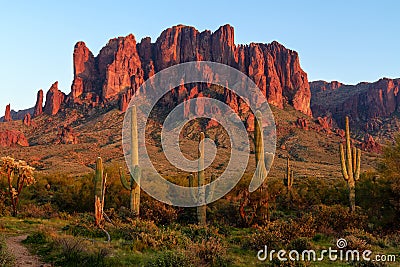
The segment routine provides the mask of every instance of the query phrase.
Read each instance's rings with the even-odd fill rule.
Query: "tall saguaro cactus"
[[[95,203],[95,221],[97,226],[101,227],[104,217],[103,215],[104,203],[105,194],[107,178],[107,174],[104,175],[104,172],[102,160],[99,156],[96,161],[96,173],[94,179],[94,191]]]
[[[262,122],[262,115],[260,111],[256,111],[255,116],[256,117],[254,121],[254,138],[255,152],[256,166],[256,170],[255,174],[258,180],[264,180],[267,174],[264,159],[264,148],[263,129],[261,124]]]
[[[359,180],[361,159],[361,150],[351,146],[350,135],[349,123],[349,119],[346,115],[345,122],[345,129],[346,145],[346,149],[344,149],[343,144],[340,144],[340,155],[342,174],[345,181],[347,182],[349,190],[349,195],[350,211],[353,212],[355,211],[355,183]]]
[[[292,188],[294,180],[294,174],[292,169],[291,171],[289,155],[287,158],[287,162],[286,173],[284,179],[284,184],[287,188],[287,192],[288,206],[289,206],[291,201],[292,195]]]
[[[262,201],[260,201],[260,206],[263,206],[258,209],[262,214],[257,215],[264,218],[262,220],[269,220],[269,198],[266,178],[267,176],[266,163],[269,164],[272,159],[271,155],[268,153],[264,153],[264,142],[262,122],[262,115],[260,111],[256,111],[255,115],[254,126],[254,140],[255,150],[256,168],[254,180],[255,179],[259,181],[264,181],[260,189],[262,197]]]
[[[138,140],[138,130],[137,119],[136,106],[133,106],[131,110],[131,161],[132,173],[129,182],[123,174],[122,168],[120,168],[120,179],[122,184],[125,189],[130,191],[130,210],[138,217],[140,213],[140,188],[141,170],[139,166]]]
[[[198,179],[198,189],[197,196],[192,189],[192,197],[197,200],[198,205],[197,208],[197,219],[199,225],[206,225],[206,213],[207,207],[206,203],[211,201],[214,192],[215,184],[210,185],[207,190],[202,186],[206,186],[206,181],[204,169],[204,159],[205,155],[204,150],[204,142],[205,136],[203,132],[200,133],[199,148],[198,171],[197,175]],[[188,175],[189,183],[189,187],[194,187],[194,179],[193,175]],[[210,184],[216,179],[215,175],[213,174],[210,179]]]

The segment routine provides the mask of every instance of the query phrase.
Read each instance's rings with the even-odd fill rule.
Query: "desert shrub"
[[[358,228],[363,229],[366,227],[367,217],[364,215],[357,212],[352,214],[347,207],[339,205],[327,206],[323,205],[320,205],[313,207],[312,212],[318,232],[330,235],[334,234],[340,236],[346,228]]]
[[[367,241],[360,238],[356,236],[352,235],[348,235],[344,237],[346,238],[347,244],[346,249],[351,250],[356,250],[363,251],[369,249],[371,249],[371,246],[367,244]]]
[[[391,233],[386,236],[385,237],[386,243],[388,243],[388,245],[393,247],[400,248],[400,231],[395,232]]]
[[[9,201],[7,196],[8,196],[6,191],[0,190],[0,216],[7,216],[11,214],[11,210]]]
[[[293,240],[288,244],[287,249],[290,250],[295,250],[299,252],[301,252],[305,250],[308,250],[313,249],[313,245],[312,244],[309,240],[310,239],[302,237]]]
[[[365,212],[368,216],[368,220],[375,230],[380,232],[383,231],[391,231],[398,228],[396,221],[400,214],[396,210],[393,200],[400,196],[393,192],[393,181],[385,177],[378,177],[376,172],[368,172],[361,175],[360,181],[356,185],[356,202]]]
[[[176,267],[174,266],[186,267],[193,266],[191,260],[183,253],[179,251],[165,251],[158,254],[153,258],[147,262],[145,266],[148,267]]]
[[[234,226],[238,226],[240,221],[240,217],[238,212],[239,208],[238,202],[232,201],[230,201],[226,199],[221,199],[216,202],[210,205],[208,205],[207,216],[209,221],[215,223]],[[196,217],[192,215],[192,218],[196,218]],[[194,223],[193,220],[192,223]]]
[[[68,234],[70,234],[77,237],[96,238],[100,238],[104,237],[104,232],[102,231],[98,228],[93,225],[90,225],[82,223],[74,223],[76,224],[71,224],[64,227],[63,230]]]
[[[9,267],[15,266],[14,265],[15,258],[8,252],[3,236],[0,236],[0,266]]]
[[[88,246],[87,241],[81,239],[70,237],[59,237],[54,240],[53,245],[57,255],[55,264],[61,266],[107,266],[106,262],[106,258],[109,253],[108,249],[102,248],[97,249],[93,251],[88,250]]]
[[[343,234],[345,236],[353,236],[365,241],[367,243],[365,244],[375,245],[379,245],[380,241],[379,238],[375,237],[374,235],[369,233],[362,229],[354,228],[349,228],[345,230]]]
[[[400,134],[395,137],[395,142],[387,145],[384,149],[378,168],[378,172],[380,176],[380,179],[373,180],[377,185],[382,184],[386,192],[380,192],[378,187],[376,194],[380,195],[380,202],[381,206],[380,209],[386,210],[386,214],[381,218],[385,221],[380,225],[382,230],[391,231],[400,229],[399,225],[397,222],[400,217]]]
[[[95,238],[103,238],[104,236],[104,232],[100,229],[97,227],[95,227],[95,220],[92,214],[87,213],[83,213],[78,216],[70,219],[70,224],[67,225],[63,227],[63,230],[65,234],[74,235],[72,236],[79,237],[83,237],[92,239]]]
[[[51,187],[50,188],[49,192],[44,194],[51,194],[51,203],[55,205],[60,211],[75,212],[86,212],[91,211],[94,204],[93,189],[93,185],[92,180],[90,174],[83,177],[75,178],[66,177],[61,175],[54,175],[46,178]]]
[[[202,240],[207,240],[213,238],[219,238],[223,237],[219,233],[219,229],[211,226],[207,227],[196,225],[187,225],[189,226],[182,227],[180,230],[182,233],[184,235],[194,242],[202,242]]]
[[[226,256],[226,251],[227,253],[226,247],[220,239],[213,237],[208,239],[204,239],[199,243],[195,243],[190,249],[190,253],[193,253],[200,261],[201,266],[207,265],[216,266],[228,266],[229,262]]]
[[[264,248],[264,246],[275,249],[282,248],[283,245],[280,238],[280,233],[275,231],[271,229],[267,226],[268,227],[258,228],[255,233],[252,234],[243,241],[242,247],[245,249],[259,250]]]
[[[305,214],[305,215],[301,217],[296,219],[282,220],[277,220],[268,224],[263,227],[256,228],[255,233],[252,234],[243,245],[246,248],[250,248],[256,250],[258,250],[262,248],[266,245],[275,249],[281,248],[287,245],[292,241],[299,238],[304,238],[306,237],[310,238],[314,236],[316,227],[314,222],[314,218],[309,214]]]
[[[141,203],[141,217],[142,219],[154,221],[157,225],[168,225],[176,221],[178,216],[178,215],[175,208],[173,207],[152,199],[150,200],[150,199]]]
[[[69,236],[64,236],[50,235],[42,230],[31,234],[23,242],[34,248],[36,252],[49,262],[56,266],[107,266],[107,262],[106,259],[109,254],[109,250],[107,248],[94,246],[87,240]]]
[[[44,244],[49,242],[50,241],[49,238],[44,232],[40,231],[38,232],[36,232],[28,236],[23,242],[23,243],[28,244]]]
[[[39,205],[31,203],[22,206],[21,209],[19,216],[33,218],[40,218],[47,219],[54,218],[58,217],[58,212],[54,209],[50,203],[45,204],[43,205]]]
[[[298,208],[310,207],[310,206],[323,204],[326,205],[334,205],[338,204],[347,205],[348,199],[347,189],[345,185],[344,181],[340,180],[335,182],[313,177],[308,177],[310,178],[299,180],[294,188],[296,192],[296,197],[293,201],[295,205],[297,203]]]
[[[190,241],[187,237],[183,235],[180,231],[171,227],[158,227],[154,222],[150,221],[140,220],[136,219],[126,223],[119,223],[117,227],[113,227],[109,229],[110,234],[113,239],[122,239],[128,241],[131,249],[138,251],[143,251],[149,249],[175,249],[181,247],[185,247]]]

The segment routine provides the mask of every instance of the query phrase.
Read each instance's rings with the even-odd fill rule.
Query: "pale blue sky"
[[[14,110],[32,107],[35,102],[37,90],[41,88],[47,91],[51,84],[58,79],[61,91],[69,93],[72,80],[72,55],[74,44],[82,39],[95,55],[110,38],[133,33],[138,41],[145,36],[150,36],[154,41],[163,30],[174,25],[181,24],[194,26],[199,30],[209,29],[214,31],[221,25],[228,23],[235,27],[235,43],[261,42],[266,43],[276,40],[286,46],[299,52],[302,67],[308,74],[309,80],[337,80],[352,84],[362,81],[374,81],[382,77],[400,77],[400,52],[399,16],[400,4],[396,1],[215,1],[119,1],[69,1],[58,3],[62,1],[0,1],[0,59],[0,117],[7,103],[11,103]]]

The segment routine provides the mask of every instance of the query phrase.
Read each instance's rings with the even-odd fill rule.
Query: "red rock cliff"
[[[43,110],[43,91],[44,90],[40,89],[37,94],[37,98],[36,103],[34,109],[33,117],[36,117],[42,114]]]
[[[4,122],[7,122],[12,121],[11,114],[10,104],[9,103],[6,107],[5,111]]]
[[[98,75],[95,62],[95,59],[92,53],[86,46],[84,42],[78,42],[75,46],[73,56],[74,75],[74,79],[71,88],[71,95],[74,100],[82,95],[83,93],[95,91],[96,89],[96,80]]]
[[[285,101],[292,105],[296,109],[311,116],[310,101],[311,95],[306,73],[301,69],[298,54],[294,51],[288,49],[276,42],[266,44],[234,45],[234,29],[229,25],[222,26],[213,33],[209,31],[198,32],[194,27],[179,25],[163,31],[154,44],[149,38],[144,38],[138,45],[133,35],[111,39],[106,46],[102,48],[98,56],[94,58],[83,42],[78,42],[75,47],[74,54],[74,77],[70,97],[78,98],[85,92],[97,95],[105,102],[118,98],[122,109],[126,108],[130,98],[143,81],[158,71],[173,65],[185,62],[198,60],[220,62],[238,69],[251,77],[264,93],[271,104],[282,107]]]
[[[65,96],[59,89],[58,91],[58,82],[56,81],[51,87],[47,93],[46,96],[46,102],[44,108],[44,112],[49,115],[53,115],[57,114],[64,100]]]

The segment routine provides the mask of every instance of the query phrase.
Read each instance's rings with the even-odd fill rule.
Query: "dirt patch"
[[[50,264],[46,264],[41,261],[40,260],[38,256],[34,255],[31,254],[26,247],[21,244],[21,242],[27,238],[27,235],[23,235],[21,236],[15,236],[7,238],[6,243],[9,253],[13,255],[15,258],[15,266],[29,266],[40,267],[51,266]]]

